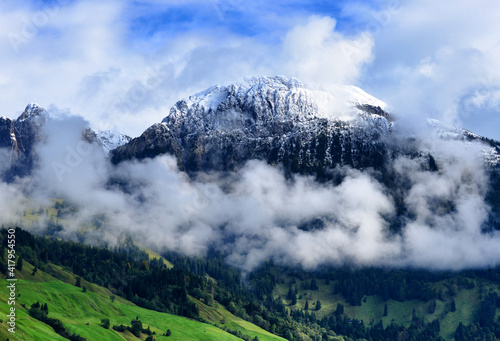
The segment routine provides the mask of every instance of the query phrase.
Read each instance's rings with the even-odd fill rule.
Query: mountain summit
[[[7,180],[11,180],[16,176],[23,176],[28,174],[33,165],[32,150],[35,144],[40,140],[42,128],[50,117],[49,113],[44,109],[35,103],[28,104],[23,112],[17,119],[13,120],[4,116],[0,118],[0,149],[6,151],[9,155],[5,156],[8,161],[8,165],[4,165],[0,170],[5,172],[2,177]]]
[[[233,170],[244,160],[255,159],[265,160],[271,164],[281,163],[292,172],[304,170],[319,170],[340,164],[346,164],[357,168],[370,167],[380,167],[386,154],[385,138],[391,134],[392,116],[383,109],[384,103],[354,86],[339,86],[328,89],[315,89],[306,87],[297,80],[279,77],[260,77],[249,79],[242,83],[225,86],[215,86],[177,102],[161,122],[150,127],[139,137],[112,152],[113,161],[117,163],[126,159],[152,157],[165,153],[173,154],[178,158],[181,168],[187,171],[210,170]]]
[[[374,107],[383,108],[385,104],[356,87],[352,86],[338,86],[327,89],[311,89],[306,87],[295,78],[289,79],[282,77],[262,77],[250,78],[241,84],[234,84],[227,86],[215,86],[180,101],[171,109],[169,114],[162,122],[170,126],[180,121],[200,129],[213,130],[225,130],[254,128],[253,133],[269,135],[268,128],[275,123],[291,122],[293,123],[306,122],[316,118],[341,119],[348,120],[356,116],[355,110],[357,106],[368,105]],[[264,129],[258,132],[258,127]]]

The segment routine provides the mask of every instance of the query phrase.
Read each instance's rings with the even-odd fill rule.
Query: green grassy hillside
[[[167,267],[168,268],[170,269],[173,268],[173,264],[171,263],[165,258],[156,252],[148,248],[141,245],[138,245],[139,247],[147,253],[150,258],[150,259],[154,259],[154,258],[162,260]]]
[[[257,326],[234,315],[230,312],[222,305],[216,304],[215,307],[211,307],[195,299],[195,301],[200,311],[200,316],[221,328],[227,328],[228,330],[239,331],[243,334],[251,336],[253,338],[257,337],[261,341],[279,341],[277,340],[285,341],[286,339],[280,337],[272,334],[265,330]]]
[[[82,285],[88,288],[87,292],[71,284],[75,280],[76,276],[60,267],[56,267],[60,278],[70,283],[66,283],[40,270],[32,277],[33,267],[25,261],[22,272],[18,272],[16,310],[16,335],[8,333],[5,319],[1,321],[0,340],[34,340],[38,341],[65,340],[53,331],[51,327],[29,316],[28,309],[35,302],[47,303],[50,317],[62,320],[65,326],[88,340],[140,340],[128,332],[121,333],[100,326],[101,319],[109,318],[112,325],[130,325],[130,321],[138,317],[142,322],[144,328],[150,327],[156,334],[157,340],[240,340],[239,338],[212,325],[164,313],[157,312],[141,308],[119,297],[110,300],[111,292],[104,288],[82,281]],[[250,323],[246,322],[240,326],[243,334],[258,336],[262,340],[281,340]],[[0,291],[0,315],[5,316],[10,308],[7,304],[8,293],[5,289]],[[0,287],[6,288],[7,280],[3,277],[0,281]],[[169,328],[171,332],[171,337],[162,336]],[[226,314],[228,321],[238,320]],[[262,339],[260,335],[268,337]],[[141,339],[145,339],[145,333]]]

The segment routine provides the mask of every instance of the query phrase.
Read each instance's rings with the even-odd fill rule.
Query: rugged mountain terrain
[[[439,171],[439,164],[433,155],[434,151],[426,147],[420,138],[403,134],[396,119],[384,109],[385,104],[354,86],[339,86],[327,89],[308,88],[295,79],[287,79],[283,77],[257,77],[238,84],[213,87],[177,102],[163,120],[147,129],[142,135],[133,139],[114,132],[98,132],[88,129],[81,133],[84,140],[99,145],[115,164],[130,159],[150,158],[167,153],[176,156],[180,169],[192,175],[199,171],[233,171],[242,166],[247,160],[258,159],[273,165],[280,165],[288,175],[296,173],[315,175],[318,180],[341,180],[334,170],[339,166],[347,166],[360,170],[373,170],[377,180],[386,186],[398,205],[398,215],[404,215],[404,194],[400,189],[401,179],[394,180],[393,161],[401,156],[416,160],[423,170]],[[3,164],[0,170],[5,180],[12,181],[15,176],[24,176],[30,173],[36,158],[33,146],[44,138],[43,125],[51,118],[45,109],[30,103],[19,118],[14,120],[4,117],[0,118],[0,150],[8,164]],[[482,142],[482,156],[491,176],[491,183],[488,200],[496,216],[500,216],[500,177],[498,173],[500,162],[500,143],[434,120],[429,120],[430,131],[443,141],[455,140],[459,143]],[[494,218],[494,225],[500,228],[500,219]]]
[[[130,159],[142,159],[168,153],[176,157],[180,168],[193,175],[198,171],[233,171],[252,158],[283,167],[289,176],[294,173],[313,174],[319,180],[344,182],[338,186],[330,186],[333,191],[347,182],[338,166],[348,166],[365,172],[352,172],[375,181],[379,196],[370,196],[366,187],[345,190],[347,194],[357,190],[372,203],[386,196],[396,212],[377,211],[384,233],[391,240],[401,241],[403,247],[411,248],[410,237],[425,240],[424,249],[417,249],[418,255],[432,255],[431,262],[440,262],[439,253],[428,251],[443,249],[467,258],[472,247],[486,254],[485,246],[495,248],[500,222],[500,142],[429,119],[429,142],[418,136],[404,134],[396,117],[387,112],[383,103],[355,87],[339,87],[331,89],[310,89],[293,79],[260,77],[240,84],[213,87],[176,103],[167,117],[133,140],[118,134],[84,129],[81,137],[89,143],[97,143],[115,164]],[[498,267],[478,272],[442,273],[402,269],[334,267],[307,274],[300,267],[282,268],[274,266],[272,257],[242,282],[239,272],[225,264],[227,254],[209,251],[206,258],[185,258],[173,252],[164,253],[179,274],[173,276],[156,260],[132,256],[124,249],[117,248],[118,254],[106,260],[107,251],[90,248],[82,254],[97,257],[82,262],[82,256],[72,252],[63,252],[58,237],[52,241],[56,247],[46,246],[50,239],[41,239],[41,246],[35,250],[19,245],[20,254],[30,263],[22,275],[31,279],[41,274],[31,264],[43,265],[49,261],[67,266],[69,256],[73,257],[72,272],[102,285],[146,308],[204,318],[224,329],[238,325],[236,336],[245,325],[250,336],[274,337],[269,332],[294,340],[408,339],[423,340],[452,340],[455,335],[478,335],[475,339],[487,339],[484,335],[500,335],[498,324]],[[0,118],[0,146],[10,162],[2,167],[12,177],[27,174],[36,162],[36,144],[45,138],[43,126],[51,119],[44,109],[31,103],[17,120]],[[316,239],[309,243],[307,239],[324,231],[348,230],[355,238],[346,240],[347,248],[353,248],[357,238],[376,229],[359,228],[359,222],[335,225],[342,207],[333,206],[326,216],[305,214],[303,219],[282,224],[276,230],[299,234],[307,252],[338,247]],[[79,216],[71,214],[79,210],[74,203],[55,199],[53,208],[27,209],[19,214],[20,220],[48,222],[47,234],[55,236]],[[108,316],[113,323],[128,323],[130,317],[117,316],[107,301],[108,312],[92,312],[93,319],[78,323],[74,330],[83,335],[101,334],[99,319]],[[265,238],[266,229],[275,221],[261,223],[264,228],[249,232],[241,244],[277,246]],[[158,197],[158,190],[146,200],[142,192],[137,196],[141,211],[158,202],[159,211],[175,210],[175,206]],[[135,178],[119,178],[123,172],[105,174],[106,186],[116,194]],[[462,162],[460,153],[445,155],[448,147],[459,150],[473,146],[470,151],[483,158],[486,171],[483,175],[480,162]],[[229,247],[240,231],[221,220],[213,223]],[[106,230],[106,214],[115,215],[113,211],[105,209],[105,214],[94,216],[84,230]],[[22,316],[35,301],[53,294],[45,289],[28,301],[24,292]],[[71,326],[75,322],[64,318],[63,309],[50,307],[51,314]],[[149,219],[135,230],[142,233],[164,219]],[[412,235],[406,237],[408,222],[425,224]],[[66,286],[65,290],[81,298],[90,295]],[[359,205],[355,201],[353,216],[371,208]],[[300,253],[287,238],[281,238],[292,253]],[[160,231],[162,237],[177,238],[166,229]],[[475,214],[479,210],[478,223],[466,218]],[[138,164],[122,164],[124,171]],[[186,299],[173,307],[174,298]],[[167,186],[167,196],[176,197]],[[249,249],[264,254],[265,249]],[[228,288],[219,292],[217,284]],[[249,291],[239,286],[248,283]],[[457,241],[446,245],[444,239]],[[118,265],[119,256],[127,257]],[[264,330],[256,330],[250,321]],[[483,225],[488,212],[490,220]]]
[[[385,104],[354,86],[340,86],[328,89],[310,89],[295,79],[287,79],[283,77],[260,77],[247,80],[243,83],[226,86],[216,86],[177,102],[163,120],[147,129],[143,134],[111,152],[111,159],[116,164],[132,158],[143,159],[167,153],[175,156],[180,169],[192,174],[201,171],[233,171],[242,166],[247,160],[258,159],[273,165],[280,165],[288,175],[296,173],[313,175],[320,181],[342,181],[336,168],[346,166],[360,170],[368,170],[388,189],[396,204],[398,218],[391,223],[393,229],[399,230],[408,215],[404,201],[410,190],[409,179],[394,172],[394,161],[402,156],[416,161],[424,171],[439,171],[439,161],[435,160],[434,152],[421,137],[405,135],[392,114],[384,110]],[[500,227],[500,178],[498,174],[500,162],[500,142],[479,136],[468,131],[447,125],[435,120],[428,120],[428,135],[442,142],[456,141],[456,147],[460,149],[474,142],[482,142],[474,145],[490,175],[490,188],[486,199],[492,208],[489,226]],[[451,206],[445,202],[433,204],[443,212],[449,212]]]
[[[112,152],[113,161],[117,163],[125,159],[151,157],[164,153],[169,153],[177,156],[181,168],[190,172],[201,170],[233,170],[245,160],[254,159],[266,160],[269,164],[283,164],[287,170],[294,172],[303,171],[323,172],[326,168],[338,165],[348,165],[361,169],[368,167],[381,169],[388,154],[388,147],[393,125],[392,116],[382,109],[383,103],[354,87],[339,87],[331,91],[310,90],[294,79],[289,80],[282,77],[261,77],[238,84],[214,87],[176,103],[162,122],[151,126],[139,137]]]
[[[101,146],[106,155],[108,155],[110,151],[115,149],[131,141],[132,138],[128,136],[115,131],[109,130],[96,131],[88,128],[83,133],[85,140],[91,143],[95,143]]]
[[[0,118],[0,147],[6,155],[3,156],[10,162],[5,167],[4,179],[11,180],[16,176],[23,176],[28,174],[33,167],[34,157],[33,149],[35,145],[43,136],[42,129],[49,117],[48,112],[44,109],[33,103],[27,105],[23,113],[17,119],[13,120],[6,117]]]
[[[265,160],[270,164],[280,164],[289,172],[309,173],[324,176],[327,169],[345,165],[360,169],[372,168],[382,171],[389,160],[401,154],[419,158],[425,167],[429,167],[431,157],[428,151],[421,150],[413,138],[402,137],[392,115],[384,110],[385,104],[355,86],[340,86],[328,89],[309,89],[297,80],[280,77],[259,77],[247,80],[243,83],[224,86],[216,86],[177,102],[161,123],[154,124],[138,137],[133,139],[117,132],[86,129],[82,134],[86,141],[100,145],[105,153],[110,155],[114,163],[133,158],[141,159],[167,153],[176,156],[181,169],[191,172],[202,170],[234,170],[246,160],[255,159]],[[36,156],[32,148],[44,137],[43,127],[50,118],[48,111],[31,102],[17,119],[0,117],[0,148],[9,164],[3,165],[4,179],[12,180],[13,176],[23,176],[29,174]],[[500,142],[479,136],[468,131],[445,125],[435,120],[428,120],[429,125],[440,138],[466,141],[479,140],[485,142],[484,157],[489,166],[497,167],[500,162]]]
[[[0,172],[3,172],[2,178],[6,181],[12,181],[16,176],[21,177],[29,175],[37,158],[35,147],[38,142],[42,141],[45,137],[44,127],[51,117],[48,111],[34,103],[30,103],[26,107],[22,114],[16,119],[11,119],[4,116],[0,117],[0,152],[3,160],[7,160],[5,164],[0,167]],[[95,131],[89,128],[82,132],[82,136],[87,142],[94,143],[102,147],[104,152],[108,154],[110,150],[114,149],[130,141],[131,138],[120,133],[108,130],[104,131]]]
[[[130,158],[141,159],[169,152],[177,157],[181,169],[191,172],[202,170],[233,170],[244,161],[251,159],[260,159],[272,164],[282,164],[287,171],[293,172],[312,173],[322,177],[325,171],[340,165],[346,165],[359,169],[371,168],[382,170],[387,165],[387,161],[401,154],[420,158],[424,167],[431,167],[433,162],[429,153],[419,149],[414,140],[397,134],[393,116],[384,109],[384,103],[353,86],[341,86],[331,89],[309,89],[296,80],[282,77],[258,77],[239,84],[213,87],[176,103],[162,122],[149,127],[141,136],[118,148],[111,153],[114,164]],[[466,131],[441,125],[436,121],[428,121],[443,138],[468,140],[481,139],[490,144],[491,149],[485,151],[491,164],[498,164],[499,154],[498,142],[486,139]]]

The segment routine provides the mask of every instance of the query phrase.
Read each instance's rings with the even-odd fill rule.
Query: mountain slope
[[[215,86],[177,102],[163,120],[147,129],[143,134],[111,152],[110,156],[113,163],[117,164],[125,160],[150,158],[167,153],[176,157],[179,168],[189,174],[214,171],[234,171],[242,167],[249,160],[257,159],[283,168],[287,176],[297,173],[311,175],[322,181],[332,180],[340,182],[343,177],[335,170],[345,166],[363,171],[367,171],[386,187],[396,203],[396,218],[391,221],[392,230],[400,230],[408,216],[405,199],[410,193],[411,180],[409,173],[398,173],[396,163],[398,159],[411,159],[420,171],[433,172],[444,178],[443,168],[458,157],[448,155],[446,149],[461,150],[469,149],[481,159],[491,180],[486,202],[493,208],[486,229],[500,228],[500,142],[485,138],[467,131],[452,127],[448,127],[434,120],[429,120],[429,130],[417,136],[405,134],[391,114],[384,110],[385,104],[354,86],[340,86],[330,89],[319,89],[308,88],[295,79],[287,79],[283,77],[260,77],[227,86]],[[450,212],[443,204],[443,212]]]
[[[12,120],[6,117],[0,118],[0,150],[9,155],[2,155],[5,159],[9,160],[9,164],[4,168],[0,169],[4,173],[3,178],[10,182],[16,176],[23,176],[28,175],[33,166],[34,160],[34,154],[33,149],[36,143],[40,141],[42,137],[42,128],[49,118],[48,112],[34,103],[30,103],[16,120]]]
[[[53,271],[57,271],[58,277],[64,278],[66,283],[40,270],[32,275],[34,267],[25,261],[23,269],[17,273],[17,291],[20,295],[17,299],[16,309],[17,327],[15,336],[8,332],[5,322],[0,323],[5,327],[0,329],[0,337],[12,340],[67,340],[54,332],[51,327],[29,316],[28,309],[34,302],[47,303],[49,308],[49,317],[59,319],[72,331],[89,340],[140,340],[128,332],[119,332],[101,327],[101,319],[109,318],[111,325],[130,325],[130,321],[138,317],[143,323],[143,328],[150,327],[157,335],[157,340],[177,340],[181,341],[190,340],[239,340],[241,339],[221,329],[208,324],[169,314],[149,310],[139,307],[120,297],[111,300],[112,293],[106,289],[82,280],[82,285],[89,289],[86,293],[74,285],[76,276],[67,270],[57,266],[51,265]],[[240,329],[243,335],[259,336],[261,340],[284,340],[244,320],[246,326]],[[0,293],[0,313],[5,316],[8,312],[7,298],[8,292],[3,289]],[[240,320],[228,312],[227,321]],[[7,286],[7,281],[3,275],[0,282],[3,287]],[[172,333],[171,337],[161,336],[169,329]]]
[[[147,129],[142,135],[111,152],[113,163],[133,158],[141,159],[154,157],[166,153],[176,156],[181,169],[191,172],[213,170],[223,171],[234,170],[245,161],[252,159],[264,160],[271,164],[282,164],[287,171],[320,174],[327,168],[345,165],[359,169],[371,167],[381,171],[390,160],[402,155],[413,158],[418,157],[425,168],[431,162],[428,151],[422,150],[416,137],[406,136],[399,132],[392,115],[383,109],[386,104],[353,86],[338,86],[327,89],[309,88],[293,78],[263,76],[247,80],[240,84],[213,87],[177,102],[163,120]],[[491,146],[483,153],[487,163],[496,167],[500,162],[500,142],[485,138],[464,130],[446,126],[435,120],[429,120],[429,126],[439,138],[466,141],[481,141]]]
[[[0,168],[0,176],[4,181],[11,182],[17,177],[22,177],[30,175],[38,160],[38,156],[35,147],[46,139],[46,133],[44,129],[46,125],[52,118],[48,111],[35,103],[30,103],[26,107],[22,114],[16,119],[11,119],[4,116],[0,117],[0,159],[5,160]],[[88,128],[82,132],[82,137],[85,141],[99,145],[103,150],[106,155],[112,150],[130,141],[130,137],[121,133],[109,130],[97,131]]]
[[[115,131],[109,130],[102,130],[96,131],[89,128],[83,131],[83,136],[86,141],[97,144],[101,146],[105,154],[108,155],[110,151],[115,149],[131,141],[131,137],[121,133]]]
[[[484,293],[489,292],[500,292],[497,287],[498,281],[482,278],[472,272],[464,274],[451,273],[447,274],[440,273],[434,274],[436,278],[431,275],[419,284],[420,288],[429,287],[435,296],[426,299],[418,298],[397,299],[391,298],[384,299],[383,295],[373,294],[362,295],[357,305],[350,304],[348,299],[339,292],[337,288],[350,281],[339,277],[341,271],[332,270],[330,275],[320,279],[317,274],[300,274],[287,273],[276,267],[272,272],[283,282],[277,284],[273,293],[275,297],[283,299],[284,303],[292,309],[303,309],[308,300],[309,312],[314,312],[319,319],[340,315],[349,318],[363,321],[366,326],[372,327],[381,321],[385,327],[392,323],[409,327],[413,322],[413,311],[428,324],[437,319],[440,324],[440,334],[445,340],[454,341],[455,330],[460,322],[466,325],[476,322],[477,312]],[[297,288],[297,303],[292,305],[287,296],[290,287]],[[342,305],[343,314],[335,314],[338,304]],[[315,312],[315,303],[319,299],[321,303],[321,309]],[[317,282],[317,288],[311,289],[311,280]],[[435,310],[431,312],[429,308],[433,301],[436,305]],[[373,286],[382,285],[381,281],[374,281]],[[385,277],[392,277],[394,273],[385,273]],[[384,314],[384,305],[388,305],[387,314]],[[402,271],[399,276],[404,276],[409,273]],[[404,281],[408,282],[416,280],[405,278]],[[452,301],[455,306],[455,310],[451,309]],[[496,309],[496,315],[500,314],[500,309]],[[352,281],[349,285],[356,286]],[[359,271],[358,276],[363,276]],[[464,283],[468,283],[467,287]]]
[[[164,153],[169,153],[177,156],[181,168],[189,172],[201,170],[234,170],[243,162],[250,159],[260,159],[272,164],[282,164],[291,171],[319,171],[338,165],[349,165],[356,168],[374,167],[379,170],[388,156],[388,140],[392,130],[392,116],[381,108],[384,104],[356,87],[339,87],[328,91],[309,89],[296,80],[282,77],[260,77],[238,84],[214,87],[176,103],[162,122],[149,128],[139,137],[112,152],[112,160],[116,163],[126,159],[152,157]]]

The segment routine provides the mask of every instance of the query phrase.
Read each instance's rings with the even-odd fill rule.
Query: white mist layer
[[[394,199],[386,188],[367,173],[345,168],[341,169],[345,177],[340,185],[320,184],[310,177],[296,175],[292,180],[286,179],[280,169],[258,161],[250,161],[236,174],[200,174],[194,181],[178,169],[174,157],[165,156],[139,161],[124,162],[115,167],[111,166],[99,147],[82,142],[79,138],[88,122],[76,117],[50,120],[46,125],[47,139],[36,148],[40,161],[33,177],[12,184],[0,183],[1,219],[3,223],[16,222],[23,210],[30,210],[36,205],[49,203],[48,198],[63,198],[79,208],[65,220],[65,229],[60,235],[71,239],[97,216],[105,216],[105,227],[87,232],[86,241],[90,243],[108,242],[112,244],[125,234],[130,234],[137,241],[157,250],[175,250],[190,255],[201,255],[212,245],[228,254],[228,262],[245,270],[250,270],[270,258],[279,264],[298,265],[311,270],[319,265],[352,263],[363,265],[413,266],[434,269],[454,269],[500,265],[499,233],[482,234],[481,229],[490,209],[484,201],[488,182],[480,155],[483,144],[427,139],[425,146],[435,156],[439,172],[423,171],[418,162],[404,158],[397,159],[393,167],[395,174],[408,182],[411,188],[403,199],[413,219],[407,219],[400,235],[390,235],[388,219],[396,214]],[[298,227],[315,220],[321,222],[321,228],[306,231]],[[109,184],[112,178],[128,184],[125,191]],[[452,208],[444,211],[435,208],[444,202]]]

